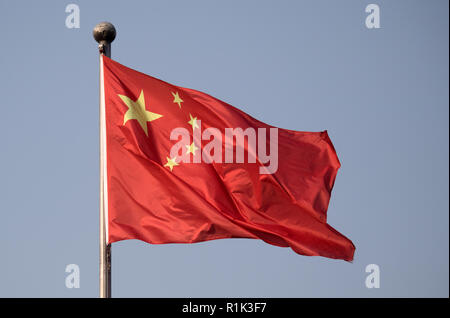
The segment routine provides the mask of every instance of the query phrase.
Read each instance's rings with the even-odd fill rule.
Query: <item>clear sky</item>
[[[288,129],[307,131],[328,130],[342,165],[337,177],[328,212],[328,223],[351,239],[357,247],[353,263],[317,257],[300,256],[287,248],[276,247],[257,240],[233,239],[181,245],[152,245],[133,240],[113,244],[113,297],[449,297],[449,80],[448,1],[312,1],[180,1],[0,1],[0,91],[1,95],[0,154],[0,297],[98,297],[98,50],[91,31],[97,23],[106,20],[116,25],[117,37],[113,43],[112,57],[122,64],[177,85],[201,90],[225,101],[269,124]],[[370,3],[379,4],[381,29],[367,29],[365,7]],[[80,267],[80,289],[66,289],[66,265],[74,263]],[[368,289],[365,285],[367,264],[377,264],[380,269],[380,289]],[[67,29],[65,7],[72,2],[80,7],[80,28]]]

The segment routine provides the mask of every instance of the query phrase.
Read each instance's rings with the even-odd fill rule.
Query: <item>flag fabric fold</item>
[[[277,128],[261,122],[236,108],[205,93],[173,85],[131,69],[103,56],[104,95],[106,134],[107,243],[130,239],[137,239],[153,244],[198,242],[226,238],[243,238],[260,239],[272,245],[287,247],[302,255],[319,256],[352,261],[355,248],[351,241],[327,224],[327,212],[331,193],[340,164],[331,140],[326,132],[303,132]]]

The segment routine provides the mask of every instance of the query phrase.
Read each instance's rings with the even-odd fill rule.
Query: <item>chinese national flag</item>
[[[327,224],[326,215],[332,189],[340,164],[334,148],[326,132],[303,132],[281,129],[262,123],[234,107],[204,93],[170,84],[131,69],[103,56],[103,70],[102,115],[106,162],[104,185],[108,243],[129,239],[137,239],[153,244],[176,243],[190,243],[227,238],[245,238],[260,239],[272,245],[291,248],[301,255],[321,256],[352,261],[355,248],[351,241]]]

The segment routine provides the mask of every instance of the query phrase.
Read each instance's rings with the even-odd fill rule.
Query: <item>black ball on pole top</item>
[[[115,39],[116,35],[116,30],[113,24],[112,24],[108,22],[101,22],[96,25],[93,30],[93,36],[96,41],[101,44],[110,44]]]

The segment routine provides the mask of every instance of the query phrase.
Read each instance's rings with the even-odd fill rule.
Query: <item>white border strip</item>
[[[101,143],[100,147],[101,151],[100,157],[103,174],[103,186],[102,184],[103,192],[103,202],[105,235],[105,244],[108,244],[109,232],[108,204],[108,189],[107,166],[107,156],[106,133],[106,111],[104,79],[104,66],[103,55],[101,55],[100,80],[100,115]]]

